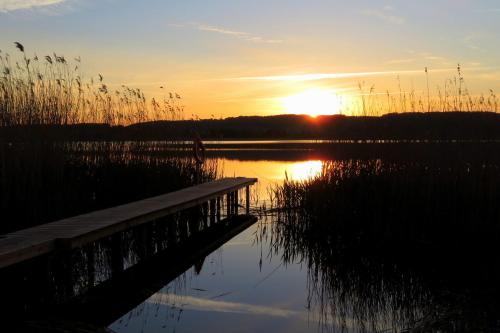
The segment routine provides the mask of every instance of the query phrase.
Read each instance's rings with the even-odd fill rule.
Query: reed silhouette
[[[390,160],[381,159],[330,161],[325,163],[321,174],[302,181],[285,180],[284,184],[274,188],[273,203],[277,210],[277,221],[272,226],[274,253],[283,252],[282,259],[285,263],[303,261],[308,269],[309,303],[319,309],[321,327],[335,331],[376,331],[433,332],[490,331],[498,330],[499,290],[496,283],[500,273],[495,264],[498,251],[500,212],[496,205],[499,195],[500,174],[498,161],[486,159],[465,159],[414,160],[410,159]]]
[[[0,53],[0,64],[2,71],[0,78],[0,207],[2,211],[0,233],[28,227],[77,214],[153,196],[215,178],[216,174],[216,163],[208,163],[200,167],[191,158],[167,151],[157,154],[154,144],[133,143],[121,141],[91,141],[89,137],[78,137],[79,141],[74,140],[76,134],[84,129],[92,132],[99,128],[156,120],[174,120],[182,118],[184,109],[180,94],[173,92],[166,93],[163,100],[147,99],[141,90],[123,86],[113,90],[106,84],[102,74],[88,80],[83,79],[80,57],[70,60],[59,54],[29,57],[26,48],[21,43],[15,42],[16,56],[12,57],[7,53]],[[177,147],[178,152],[186,148]],[[164,140],[170,137],[164,133]],[[63,128],[62,134],[57,130]]]
[[[24,228],[83,213],[129,202],[161,194],[199,183],[215,179],[217,172],[217,161],[207,162],[200,168],[188,154],[181,155],[166,151],[155,154],[155,144],[116,142],[101,143],[95,142],[66,143],[56,142],[26,142],[1,145],[0,160],[2,164],[2,172],[0,192],[0,206],[2,210],[2,221],[0,225],[0,232],[4,232]]]
[[[0,80],[0,126],[31,125],[63,125],[85,123],[119,125],[156,120],[182,119],[184,111],[180,95],[172,91],[165,94],[162,100],[152,99],[148,100],[141,90],[123,85],[118,88],[113,89],[106,83],[102,74],[98,74],[95,78],[85,79],[81,67],[81,59],[78,57],[72,60],[67,59],[62,55],[54,53],[39,58],[36,54],[29,58],[25,47],[17,41],[15,45],[18,52],[14,58],[8,53],[0,53],[0,65],[2,69]]]

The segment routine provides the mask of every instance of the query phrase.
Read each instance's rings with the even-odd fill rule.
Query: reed
[[[499,198],[500,171],[498,163],[488,159],[470,159],[462,155],[458,160],[449,161],[445,158],[432,160],[400,159],[343,160],[326,162],[320,174],[302,181],[287,180],[273,189],[273,203],[277,211],[276,223],[272,224],[273,252],[281,254],[284,262],[303,262],[308,272],[308,301],[312,308],[319,309],[318,314],[321,326],[337,331],[398,331],[409,332],[430,331],[493,330],[499,306],[495,299],[500,293],[496,285],[500,272],[492,263],[498,250],[500,211],[495,204]]]
[[[50,142],[24,142],[10,145],[6,144],[0,146],[4,150],[0,155],[1,168],[0,205],[2,212],[0,227],[1,233],[24,228],[83,213],[146,198],[176,190],[199,183],[215,179],[217,175],[217,163],[208,161],[203,167],[197,166],[191,155],[177,151],[164,150],[159,148],[163,143],[99,142],[78,142],[72,143]]]
[[[493,242],[498,236],[498,222],[500,222],[500,210],[495,203],[500,197],[500,177],[499,166],[496,162],[480,161],[425,161],[420,160],[388,161],[374,159],[372,160],[349,160],[325,162],[322,172],[313,178],[301,181],[295,181],[288,179],[274,191],[275,201],[284,214],[305,214],[309,217],[305,222],[294,226],[305,232],[326,228],[333,233],[341,233],[344,241],[348,239],[353,242],[352,246],[381,245],[390,243],[441,247],[445,244],[455,249],[473,241],[483,242],[487,238]],[[283,218],[284,224],[289,220]]]
[[[55,129],[76,124],[106,124],[112,126],[159,120],[178,120],[183,118],[184,109],[180,94],[168,91],[162,99],[147,99],[142,90],[124,86],[113,88],[106,83],[102,75],[86,80],[82,74],[80,57],[70,60],[56,53],[42,57],[29,56],[23,44],[16,42],[16,57],[0,52],[0,130],[4,130],[0,138],[0,207],[2,211],[0,233],[28,227],[77,214],[153,196],[216,178],[216,164],[210,163],[200,166],[188,155],[179,154],[185,148],[179,147],[173,150],[156,153],[157,147],[168,143],[114,142],[73,142],[66,138],[55,135]],[[75,127],[68,127],[69,134]]]
[[[493,89],[489,89],[487,93],[472,93],[468,87],[464,74],[462,66],[458,64],[456,70],[455,75],[447,79],[440,85],[435,85],[435,90],[431,91],[429,78],[432,72],[427,66],[421,73],[425,74],[425,87],[421,90],[417,90],[413,87],[413,83],[409,88],[404,86],[400,76],[396,77],[397,90],[391,91],[386,89],[378,91],[374,85],[370,85],[370,89],[366,89],[366,82],[359,82],[357,92],[351,96],[351,103],[343,103],[340,112],[342,114],[358,116],[378,116],[389,113],[428,112],[499,112],[499,100]]]
[[[15,42],[19,57],[13,57],[8,53],[0,53],[0,67],[2,71],[0,78],[0,126],[33,125],[63,125],[83,123],[102,123],[112,125],[122,125],[140,122],[159,120],[177,120],[183,118],[184,108],[179,94],[175,92],[167,92],[161,100],[153,98],[149,100],[141,90],[123,85],[114,88],[106,83],[102,74],[96,76],[86,80],[81,69],[81,59],[78,57],[72,60],[67,59],[62,55],[54,53],[40,58],[35,54],[30,58],[22,44]]]

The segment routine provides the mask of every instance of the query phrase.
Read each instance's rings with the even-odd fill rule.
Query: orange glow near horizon
[[[301,114],[308,115],[314,118],[321,115],[332,115],[340,113],[341,109],[341,105],[339,97],[331,91],[317,88],[313,88],[299,93],[281,98],[282,105],[286,113],[291,114]]]

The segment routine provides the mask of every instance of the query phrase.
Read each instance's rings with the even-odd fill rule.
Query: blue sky
[[[382,91],[396,89],[395,72],[401,72],[402,83],[407,87],[421,88],[425,76],[409,72],[431,68],[431,86],[442,85],[445,78],[454,76],[452,70],[461,62],[471,90],[482,91],[500,88],[500,2],[491,0],[373,1],[305,1],[287,0],[267,1],[251,0],[212,1],[106,0],[0,0],[0,49],[14,54],[13,41],[21,41],[29,52],[44,54],[54,51],[69,57],[81,55],[88,76],[102,73],[110,84],[125,83],[143,88],[151,96],[158,94],[159,84],[181,92],[190,111],[203,117],[212,114],[221,115],[281,113],[280,104],[272,101],[316,87],[341,91],[352,89],[362,80]],[[388,72],[383,74],[362,77],[309,80],[236,80],[241,78],[323,73],[359,73]]]

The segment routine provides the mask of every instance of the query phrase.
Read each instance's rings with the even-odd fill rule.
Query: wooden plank
[[[139,201],[73,217],[4,235],[0,239],[0,268],[8,266],[31,258],[49,253],[60,247],[75,248],[153,220],[201,204],[225,194],[256,183],[258,179],[238,177],[236,178],[226,178]]]

